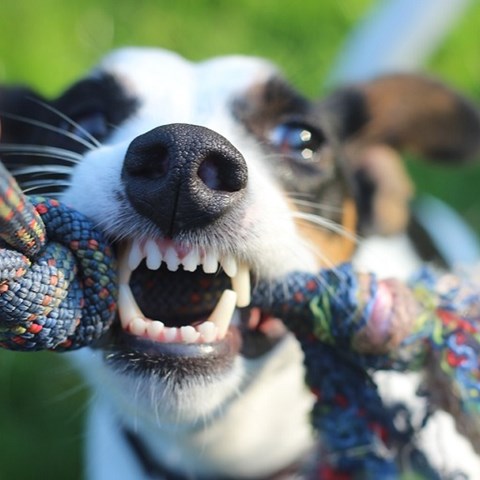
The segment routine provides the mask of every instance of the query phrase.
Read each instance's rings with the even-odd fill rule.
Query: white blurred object
[[[466,11],[472,0],[379,0],[372,9],[349,37],[327,83],[334,84],[364,80],[386,72],[409,71],[418,69],[444,40],[447,34]]]

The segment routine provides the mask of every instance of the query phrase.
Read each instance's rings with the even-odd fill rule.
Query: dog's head
[[[125,418],[134,410],[137,423],[197,429],[198,423],[225,415],[235,398],[258,387],[257,379],[261,377],[268,392],[261,410],[270,411],[266,399],[286,409],[294,398],[300,413],[292,413],[292,423],[307,423],[308,401],[301,403],[289,390],[301,391],[300,356],[281,322],[248,305],[256,280],[276,277],[293,270],[314,271],[350,258],[355,248],[355,234],[374,230],[389,234],[405,227],[411,187],[394,149],[407,148],[439,159],[464,158],[478,150],[480,127],[477,112],[458,96],[432,80],[400,75],[339,90],[321,102],[311,102],[293,89],[269,62],[245,57],[227,57],[194,64],[166,51],[128,48],[108,56],[97,68],[57,99],[49,102],[24,88],[0,89],[3,159],[26,192],[58,196],[91,218],[116,244],[120,267],[119,320],[109,336],[93,349],[91,375],[104,389]],[[300,435],[293,435],[282,460],[269,458],[265,473],[298,454],[308,442]],[[282,374],[297,379],[281,383]],[[271,433],[257,435],[262,440]]]

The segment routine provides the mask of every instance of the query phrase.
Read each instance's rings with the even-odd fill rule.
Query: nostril
[[[210,152],[205,157],[200,164],[197,171],[197,175],[208,188],[215,191],[236,192],[245,188],[247,181],[247,173],[243,162],[232,162],[232,159],[226,158],[222,153],[216,152]]]
[[[134,159],[128,163],[127,171],[131,175],[137,177],[141,177],[154,180],[165,177],[169,169],[169,153],[168,148],[160,144],[150,146],[144,146],[140,149],[136,148]]]

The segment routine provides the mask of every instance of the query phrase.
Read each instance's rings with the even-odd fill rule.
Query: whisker
[[[82,155],[63,148],[45,146],[41,145],[32,145],[10,144],[0,144],[0,154],[4,155],[29,155],[43,157],[57,158],[61,160],[70,161],[75,164],[78,164],[82,158]]]
[[[323,253],[319,247],[315,245],[314,245],[306,240],[302,240],[301,242],[302,246],[312,253],[312,254],[320,259],[323,265],[330,269],[335,269],[335,265],[333,261],[329,259],[329,257]]]
[[[98,148],[101,147],[101,143],[83,127],[68,116],[63,113],[54,107],[38,99],[32,97],[28,97],[29,100],[39,105],[53,113],[65,121],[70,125],[76,128],[81,132],[91,141],[91,145]]]
[[[312,193],[302,192],[291,192],[287,191],[285,192],[284,192],[287,197],[292,198],[300,198],[298,199],[306,198],[310,198],[312,199],[316,196]]]
[[[318,202],[291,198],[291,201],[296,205],[310,208],[311,209],[329,211],[337,213],[342,211],[342,207],[339,207]]]
[[[64,166],[52,164],[52,165],[31,166],[25,167],[15,167],[10,169],[10,171],[15,177],[22,176],[30,175],[37,176],[41,176],[53,174],[66,175],[70,175],[73,168]]]
[[[55,183],[49,182],[41,182],[34,184],[31,182],[24,182],[28,185],[23,184],[21,185],[24,193],[27,194],[44,189],[63,189],[72,186],[70,182],[63,181],[53,182]],[[42,195],[52,195],[55,193],[49,193],[47,192]]]
[[[16,152],[11,152],[3,153],[0,151],[2,157],[14,156],[18,157],[23,156],[45,158],[60,160],[70,163],[74,165],[81,163],[78,161],[73,159],[58,155],[53,155],[44,153]]]
[[[23,116],[5,112],[0,112],[0,116],[25,123],[45,129],[59,134],[71,139],[76,142],[84,146],[89,150],[93,150],[96,146],[84,139],[79,136],[60,128],[38,120],[28,118]]]
[[[314,214],[312,214],[301,212],[294,212],[292,214],[293,218],[296,218],[324,228],[332,232],[337,233],[355,242],[356,243],[360,243],[362,239],[357,235],[346,229],[341,225],[337,223]]]

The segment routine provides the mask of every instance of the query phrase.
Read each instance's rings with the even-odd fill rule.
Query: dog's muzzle
[[[122,174],[125,191],[129,201],[138,214],[149,220],[159,233],[152,237],[140,231],[134,236],[118,245],[120,276],[118,327],[103,346],[109,353],[109,360],[126,359],[130,366],[135,358],[135,368],[178,368],[180,358],[194,359],[198,368],[203,358],[205,368],[227,367],[239,351],[249,356],[259,356],[277,342],[279,335],[267,336],[261,329],[272,331],[270,317],[264,316],[256,309],[247,308],[250,302],[250,268],[236,253],[235,248],[221,250],[226,235],[232,235],[243,216],[248,175],[246,163],[239,151],[221,135],[205,127],[183,124],[172,124],[156,128],[134,139],[126,152]],[[189,373],[194,364],[189,361]]]

